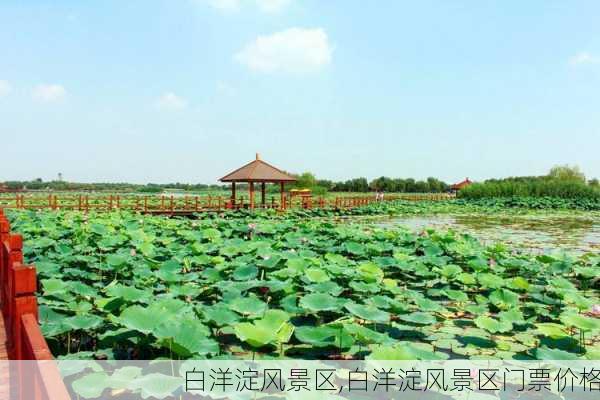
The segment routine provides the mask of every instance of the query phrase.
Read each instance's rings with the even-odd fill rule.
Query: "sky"
[[[589,178],[600,176],[600,1],[594,0],[465,1],[333,0],[126,0],[82,1],[50,0],[3,0],[0,4],[0,138],[2,145],[0,180],[55,179],[60,171],[65,180],[83,182],[170,182],[211,183],[260,154],[262,159],[291,172],[311,171],[323,179],[343,180],[363,176],[370,179],[381,176],[424,178],[432,176],[451,182],[521,175],[543,175],[555,164],[577,164]]]

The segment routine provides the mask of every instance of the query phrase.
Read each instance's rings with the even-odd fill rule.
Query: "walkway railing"
[[[22,251],[23,241],[21,236],[10,233],[10,223],[0,209],[0,295],[4,327],[6,334],[8,355],[11,360],[28,360],[39,361],[35,363],[18,363],[10,369],[10,379],[13,398],[24,400],[53,399],[65,400],[70,398],[59,373],[47,344],[41,332],[38,322],[38,309],[36,296],[37,286],[36,271],[34,265],[23,265],[23,255]]]
[[[62,210],[97,211],[126,210],[150,214],[167,214],[198,213],[210,211],[220,211],[230,209],[242,209],[250,207],[248,197],[240,196],[234,200],[223,196],[184,196],[166,195],[150,196],[122,195],[94,196],[86,195],[56,195],[50,194],[46,196],[17,194],[10,196],[0,196],[0,208],[39,210],[39,209]],[[377,199],[375,195],[320,197],[284,196],[282,204],[278,196],[268,196],[265,200],[265,205],[260,201],[255,202],[254,207],[259,208],[284,209],[299,208],[309,209],[316,208],[348,208],[364,206],[380,201],[404,200],[411,201],[439,201],[454,198],[454,195],[445,193],[427,194],[408,194],[387,194],[381,199]]]

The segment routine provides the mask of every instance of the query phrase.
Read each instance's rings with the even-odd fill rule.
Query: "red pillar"
[[[231,200],[232,208],[235,209],[236,203],[236,181],[232,182],[232,189]]]

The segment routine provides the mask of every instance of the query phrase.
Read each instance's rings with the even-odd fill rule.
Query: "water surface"
[[[468,233],[487,243],[500,242],[515,247],[544,252],[551,252],[555,250],[564,250],[577,253],[592,252],[600,252],[600,216],[595,214],[557,215],[517,215],[495,216],[483,214],[470,214],[468,215],[446,215],[412,216],[398,217],[375,223],[379,226],[390,226],[401,225],[415,231],[421,231],[428,228],[439,230],[452,229],[456,231]]]

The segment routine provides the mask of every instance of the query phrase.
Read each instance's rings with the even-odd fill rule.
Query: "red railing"
[[[122,210],[153,214],[171,214],[196,213],[229,209],[237,209],[250,208],[249,196],[238,196],[235,200],[222,196],[167,196],[163,195],[155,196],[113,195],[103,196],[75,195],[56,195],[50,194],[46,196],[34,195],[16,194],[12,196],[0,196],[0,208],[29,209],[36,210],[41,209],[58,210],[99,211]],[[452,194],[444,193],[430,194],[387,194],[382,198],[377,199],[375,195],[345,196],[338,196],[334,198],[283,195],[283,201],[272,196],[265,199],[264,206],[261,201],[254,201],[254,208],[290,209],[295,208],[311,209],[316,208],[348,208],[364,206],[376,202],[397,200],[418,201],[428,200],[433,201],[447,200],[456,197]]]
[[[10,224],[0,208],[0,295],[4,324],[7,340],[6,346],[10,360],[31,360],[37,363],[18,363],[11,371],[10,375],[11,389],[16,398],[23,400],[54,399],[65,400],[70,398],[61,377],[47,344],[41,332],[38,322],[38,311],[36,294],[37,288],[36,271],[34,265],[23,265],[22,236],[10,233]]]

